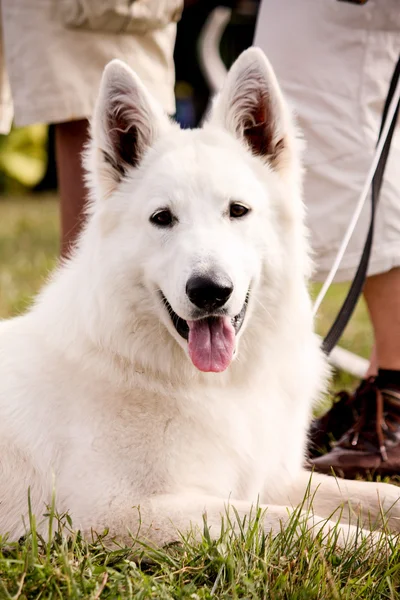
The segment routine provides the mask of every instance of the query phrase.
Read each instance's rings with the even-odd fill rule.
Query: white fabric
[[[54,123],[91,117],[103,68],[112,58],[119,58],[127,62],[138,74],[151,92],[170,114],[175,111],[173,51],[176,33],[176,24],[172,23],[165,27],[139,34],[93,32],[65,27],[59,9],[58,0],[1,0],[2,48],[0,52],[0,132],[5,133],[9,131],[13,116],[16,125],[22,126],[38,122]]]
[[[69,27],[86,29],[95,31],[142,33],[155,29],[162,28],[171,23],[179,20],[183,8],[181,0],[62,0],[58,0],[59,12],[64,24]]]
[[[304,156],[306,169],[305,184],[305,197],[317,266],[317,279],[325,278],[337,251],[359,196],[373,156],[384,102],[392,73],[400,52],[400,6],[398,0],[369,0],[366,5],[360,6],[334,0],[262,0],[254,44],[262,48],[272,62],[285,93],[295,110],[307,144]],[[369,274],[384,272],[400,264],[400,135],[398,127],[392,143],[379,207]],[[369,223],[369,204],[367,204],[337,275],[337,280],[345,280],[352,277],[357,266]]]

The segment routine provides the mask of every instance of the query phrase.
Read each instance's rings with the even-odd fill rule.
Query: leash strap
[[[395,129],[400,105],[400,100],[397,104],[395,111],[372,182],[371,199],[371,212],[370,223],[364,247],[356,273],[346,297],[330,329],[322,342],[322,350],[328,355],[336,345],[349,321],[363,289],[366,277],[372,246],[376,211],[391,143]],[[386,122],[388,111],[399,81],[400,75],[400,56],[399,58],[392,77],[384,107],[378,139],[379,143]]]

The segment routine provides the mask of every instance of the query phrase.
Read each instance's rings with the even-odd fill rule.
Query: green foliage
[[[45,171],[47,158],[46,151],[47,129],[46,125],[32,125],[32,126],[20,128],[13,128],[8,136],[0,136],[0,191],[8,191],[23,188],[33,188],[42,178]]]
[[[33,295],[40,289],[49,273],[56,264],[59,247],[59,220],[57,199],[52,195],[39,197],[35,196],[14,197],[0,201],[0,318],[16,315],[25,310],[30,303]]]

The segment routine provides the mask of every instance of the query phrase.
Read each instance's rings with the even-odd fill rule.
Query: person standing
[[[178,21],[183,7],[183,0],[148,0],[144,2],[81,0],[1,0],[0,74],[0,133],[8,134],[13,120],[18,127],[40,122],[55,125],[57,173],[61,205],[61,251],[64,256],[68,255],[84,222],[84,209],[86,194],[81,158],[82,151],[88,138],[89,119],[92,113],[103,69],[110,60],[120,57],[135,70],[151,92],[169,114],[175,112],[173,52]]]
[[[255,35],[255,45],[261,47],[271,61],[286,96],[297,114],[299,124],[306,140],[304,194],[316,263],[316,280],[324,280],[331,266],[359,197],[374,154],[384,103],[392,74],[400,53],[400,9],[398,0],[371,0],[361,3],[332,0],[262,0]],[[341,399],[324,418],[312,427],[311,438],[320,439],[332,432],[339,441],[330,452],[310,461],[317,471],[330,472],[331,468],[349,477],[372,470],[387,474],[400,473],[400,132],[398,125],[392,143],[377,212],[373,246],[364,294],[373,328],[375,345],[366,377],[352,395],[341,394]],[[369,211],[365,208],[336,277],[336,281],[351,280],[358,265],[369,223]]]

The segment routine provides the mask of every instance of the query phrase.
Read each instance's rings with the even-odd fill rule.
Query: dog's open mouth
[[[189,355],[194,365],[200,370],[206,372],[220,372],[225,370],[232,361],[235,349],[235,339],[244,321],[249,298],[249,292],[247,295],[241,311],[233,318],[223,315],[211,315],[200,319],[187,321],[179,317],[173,310],[165,297],[161,292],[161,297],[176,330],[184,339],[188,340]]]

